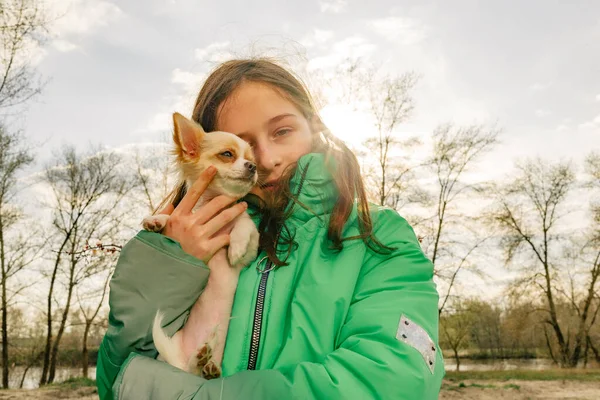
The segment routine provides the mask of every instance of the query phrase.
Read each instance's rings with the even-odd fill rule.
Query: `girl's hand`
[[[192,185],[177,207],[175,208],[170,204],[159,213],[170,215],[163,232],[163,234],[179,242],[183,250],[201,260],[207,264],[216,252],[229,244],[230,240],[230,223],[247,209],[247,203],[241,202],[229,208],[224,209],[238,199],[223,195],[215,197],[192,214],[193,208],[216,174],[216,168],[211,166],[203,172],[196,182]]]

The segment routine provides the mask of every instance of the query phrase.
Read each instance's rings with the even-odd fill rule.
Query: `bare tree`
[[[589,269],[589,283],[587,289],[587,296],[584,301],[582,309],[579,314],[584,326],[580,325],[579,333],[585,333],[585,338],[578,336],[576,340],[578,345],[584,339],[586,343],[586,348],[585,355],[587,361],[587,351],[590,350],[594,353],[596,361],[600,363],[600,352],[598,349],[600,343],[595,343],[590,332],[594,325],[600,326],[600,323],[597,323],[600,310],[600,295],[595,288],[600,287],[600,277],[600,202],[592,201],[590,206],[591,216],[591,223],[587,233],[587,241],[584,242],[581,253],[584,263]],[[598,193],[600,193],[600,151],[589,154],[585,161],[585,169],[589,177],[589,179],[586,185],[591,191],[595,199],[598,198]],[[588,327],[585,326],[586,321],[589,313],[591,320]]]
[[[50,383],[54,380],[59,344],[65,329],[74,292],[74,288],[99,272],[93,264],[83,263],[84,255],[80,252],[94,238],[101,239],[112,236],[119,230],[124,211],[119,209],[122,199],[134,188],[134,183],[120,172],[118,167],[121,162],[120,157],[113,153],[99,152],[89,155],[81,155],[73,147],[65,147],[57,157],[55,165],[46,169],[44,180],[51,192],[50,201],[47,205],[52,211],[54,236],[56,238],[54,259],[49,278],[50,284],[47,300],[47,326],[46,345],[41,380],[40,384]],[[63,302],[60,322],[56,336],[53,341],[52,307],[56,294],[56,287],[61,277],[67,297]]]
[[[103,258],[94,260],[104,276],[100,281],[101,286],[90,289],[81,294],[78,289],[76,295],[78,304],[83,318],[84,330],[82,337],[82,376],[88,378],[89,355],[88,342],[88,338],[91,328],[95,321],[103,305],[108,290],[108,286],[114,264],[112,258],[108,259],[112,262],[107,262],[106,257],[101,257]],[[109,254],[119,252],[114,246],[107,251],[102,253],[103,255],[107,253]],[[96,283],[94,286],[98,286]]]
[[[375,81],[376,74],[370,75],[370,79],[365,81],[368,98],[368,108],[375,121],[376,134],[365,141],[365,146],[370,153],[376,156],[376,164],[366,175],[371,187],[375,188],[375,194],[379,204],[387,205],[395,209],[410,197],[408,193],[410,189],[415,188],[412,171],[413,167],[402,153],[413,148],[420,143],[416,138],[407,138],[401,139],[397,131],[399,125],[409,118],[414,108],[414,101],[411,93],[417,81],[417,76],[411,72],[398,76],[386,76]]]
[[[0,6],[0,39],[2,47],[0,51],[0,108],[6,108],[21,105],[36,95],[40,93],[43,85],[34,69],[31,50],[43,42],[46,36],[48,20],[46,12],[43,8],[42,2],[34,0],[3,0]]]
[[[573,343],[566,327],[568,322],[559,317],[558,305],[563,298],[566,302],[575,290],[569,291],[565,286],[564,274],[571,274],[574,270],[575,259],[569,256],[566,262],[561,263],[566,232],[561,225],[562,219],[568,212],[566,204],[569,195],[575,186],[575,176],[571,165],[567,163],[558,163],[552,164],[539,159],[526,161],[517,165],[517,176],[508,184],[498,191],[497,199],[491,217],[502,236],[502,243],[507,263],[518,262],[525,266],[521,271],[520,283],[530,290],[538,291],[544,297],[546,322],[558,347],[559,354],[555,357],[561,366],[574,368],[579,360],[589,324],[589,306],[593,297],[598,273],[598,265],[592,262],[590,288],[587,298],[580,304],[573,300],[572,304],[577,311],[580,323]],[[549,351],[553,352],[548,337]]]
[[[456,364],[456,371],[460,371],[460,356],[459,351],[467,346],[470,340],[469,334],[475,323],[475,314],[470,310],[468,300],[461,301],[457,300],[453,302],[453,307],[451,311],[440,317],[441,342],[444,347],[450,347],[454,356]]]
[[[170,179],[171,166],[171,160],[168,154],[166,146],[151,146],[136,150],[134,154],[135,172],[135,176],[138,181],[136,198],[139,198],[147,207],[146,211],[150,213],[154,212],[162,200],[167,197],[173,185]]]
[[[2,317],[1,327],[2,335],[2,384],[4,388],[8,388],[9,382],[9,362],[8,311],[16,296],[18,296],[25,286],[17,287],[9,286],[15,277],[35,259],[39,252],[39,243],[33,243],[38,236],[30,234],[23,234],[22,228],[19,224],[25,217],[15,198],[19,190],[17,179],[18,174],[25,168],[32,163],[33,159],[24,142],[23,136],[18,133],[8,133],[4,127],[0,125],[0,273],[1,307]]]
[[[44,338],[43,331],[43,316],[40,312],[34,317],[34,321],[31,321],[31,316],[24,313],[22,308],[11,307],[10,312],[11,339],[13,359],[18,358],[22,362],[24,368],[19,383],[19,388],[23,388],[25,380],[30,369],[36,365],[41,361],[43,353]]]
[[[398,130],[402,123],[409,119],[414,109],[413,90],[418,81],[418,77],[415,73],[409,72],[398,75],[383,73],[377,68],[365,65],[361,60],[350,60],[339,66],[334,77],[331,81],[338,85],[339,101],[350,104],[373,119],[374,131],[365,133],[365,169],[364,173],[371,198],[379,204],[386,205],[396,209],[419,198],[420,193],[414,179],[413,171],[417,166],[410,162],[410,151],[421,143],[416,137],[402,137]]]
[[[476,273],[476,266],[470,263],[475,251],[482,246],[489,236],[483,234],[478,225],[478,218],[467,214],[464,202],[473,201],[475,196],[482,192],[483,182],[469,182],[464,178],[482,156],[491,150],[498,142],[499,129],[483,125],[474,125],[463,127],[456,127],[448,123],[438,127],[434,132],[432,154],[427,162],[428,168],[434,177],[433,189],[431,194],[433,214],[416,223],[420,232],[424,232],[423,246],[435,266],[437,276],[445,282],[446,286],[445,294],[441,296],[440,314],[442,312],[450,296],[460,271],[469,268]]]
[[[598,193],[600,190],[600,152],[594,152],[589,154],[585,161],[585,170],[589,177],[588,181],[586,182],[586,186],[594,193]],[[600,237],[600,202],[594,200],[591,205],[592,220],[596,227],[595,234]]]

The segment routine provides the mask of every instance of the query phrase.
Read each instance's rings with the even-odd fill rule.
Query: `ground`
[[[485,400],[500,399],[523,400],[560,399],[595,400],[600,399],[600,382],[580,381],[532,381],[510,380],[506,381],[472,380],[466,380],[458,384],[450,381],[445,381],[439,398],[442,400]]]
[[[53,384],[36,389],[30,390],[20,389],[22,390],[13,389],[0,391],[0,400],[39,400],[62,399],[71,399],[98,400],[98,395],[94,380],[83,378],[73,378],[59,384]]]
[[[535,371],[493,371],[456,373],[448,372],[444,381],[439,399],[444,400],[485,400],[500,399],[523,400],[552,400],[556,399],[583,400],[600,400],[600,370],[557,370]],[[32,390],[0,390],[0,400],[30,400],[71,399],[97,400],[98,396],[94,380],[75,378],[63,383]]]
[[[98,400],[97,390],[93,387],[65,388],[50,387],[48,388],[29,390],[12,390],[0,391],[0,400],[28,400],[73,399],[94,400]]]
[[[488,400],[497,399],[528,400],[549,399],[592,400],[600,399],[600,383],[585,381],[522,381],[518,380],[500,381],[466,380],[459,384],[449,381],[445,381],[440,395],[440,400]],[[72,399],[97,400],[98,396],[94,387],[67,388],[58,387],[32,390],[16,390],[0,391],[0,400],[31,400]]]

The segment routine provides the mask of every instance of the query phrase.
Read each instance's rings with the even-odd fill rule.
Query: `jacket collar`
[[[298,160],[297,168],[290,182],[290,191],[298,201],[291,201],[288,207],[291,208],[291,218],[306,221],[313,217],[330,214],[337,200],[338,194],[338,190],[334,181],[333,174],[335,171],[335,162],[333,158],[322,153],[309,153]]]
[[[333,158],[322,153],[310,153],[301,157],[298,161],[294,174],[290,180],[290,191],[298,201],[290,201],[287,210],[291,212],[289,219],[299,222],[305,222],[316,216],[321,216],[330,214],[337,200],[338,195],[338,191],[334,181],[333,174],[335,171],[335,162]],[[257,205],[257,200],[254,195],[250,195],[245,198],[251,207]]]

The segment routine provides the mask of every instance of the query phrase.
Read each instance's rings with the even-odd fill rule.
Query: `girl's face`
[[[256,82],[244,82],[219,106],[216,130],[234,133],[252,146],[256,158],[259,177],[259,183],[250,191],[264,200],[268,192],[272,195],[276,192],[279,180],[287,167],[297,162],[300,157],[311,152],[313,140],[313,130],[310,123],[296,106],[271,86]]]

